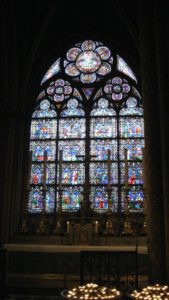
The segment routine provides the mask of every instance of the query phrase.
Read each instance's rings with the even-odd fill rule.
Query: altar
[[[133,255],[132,262],[132,268],[131,272],[133,277],[133,262],[135,265],[135,257],[137,260],[137,277],[138,281],[142,286],[147,280],[147,247],[145,237],[134,238],[128,237],[112,237],[111,245],[55,245],[52,240],[49,244],[29,244],[6,244],[5,248],[7,251],[7,285],[10,287],[30,287],[34,286],[38,287],[42,286],[48,288],[59,288],[61,289],[70,288],[79,284],[82,279],[82,271],[84,271],[83,277],[85,282],[91,279],[94,281],[103,280],[108,281],[108,279],[113,283],[112,273],[113,269],[107,277],[105,270],[108,270],[107,263],[114,268],[119,258],[111,258],[110,254],[113,255],[122,255],[119,261],[124,261],[124,267],[126,263],[125,255]],[[91,276],[91,268],[98,270]],[[103,279],[101,274],[105,274]],[[124,283],[124,278],[120,281]],[[81,259],[84,254],[84,260]]]

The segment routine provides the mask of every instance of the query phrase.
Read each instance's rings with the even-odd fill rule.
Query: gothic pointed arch
[[[27,209],[29,213],[40,213],[44,208],[47,213],[55,213],[60,209],[65,212],[77,212],[84,202],[89,204],[94,213],[105,213],[110,209],[113,213],[123,212],[125,208],[125,199],[126,195],[125,186],[127,177],[129,208],[131,212],[143,212],[143,178],[142,149],[144,145],[144,126],[142,101],[138,88],[137,78],[129,65],[118,53],[114,53],[108,46],[94,40],[86,40],[76,44],[60,57],[55,60],[44,75],[41,82],[41,92],[37,98],[31,121],[30,148],[32,152],[31,170],[29,179],[30,189]],[[127,149],[127,175],[125,171],[125,149]],[[59,152],[62,152],[62,166],[60,170]]]

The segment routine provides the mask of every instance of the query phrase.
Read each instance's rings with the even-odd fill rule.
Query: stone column
[[[165,248],[164,211],[164,197],[163,193],[162,168],[163,161],[161,139],[161,118],[159,109],[160,107],[160,102],[158,80],[158,72],[157,59],[158,55],[156,47],[156,35],[155,20],[156,16],[154,15],[155,5],[155,1],[141,0],[143,1],[139,1],[140,29],[140,46],[141,68],[141,73],[144,109],[145,125],[145,132],[146,154],[145,160],[147,175],[146,173],[147,181],[146,193],[147,195],[147,212],[148,234],[148,244],[149,266],[149,279],[150,283],[162,283],[166,282],[166,278],[165,261],[166,257]]]
[[[162,169],[162,185],[163,189],[164,211],[165,237],[166,263],[165,261],[167,281],[169,285],[169,112],[167,108],[167,104],[169,101],[169,90],[168,86],[169,80],[169,39],[167,38],[169,33],[169,5],[161,5],[161,1],[155,1],[154,17],[155,21],[154,25],[155,27],[156,54],[157,58],[157,67],[158,89],[159,109],[160,119],[161,141],[161,147]]]

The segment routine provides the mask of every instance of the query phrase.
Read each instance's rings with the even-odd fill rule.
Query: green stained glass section
[[[79,210],[81,203],[81,202],[83,198],[82,194],[83,188],[81,187],[65,187],[62,193],[62,210],[65,211],[75,211]],[[59,200],[58,201],[59,203]]]
[[[129,211],[132,212],[143,212],[144,208],[144,193],[142,189],[142,187],[138,186],[132,186],[127,194],[126,193],[124,190],[121,193],[121,199],[122,211],[126,210],[125,209],[126,201],[126,197],[128,197],[129,205]]]

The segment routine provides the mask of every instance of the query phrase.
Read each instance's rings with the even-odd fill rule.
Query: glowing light
[[[88,283],[88,284],[74,288],[73,289],[68,291],[67,298],[72,299],[79,299],[83,300],[87,299],[94,300],[104,299],[106,300],[110,299],[110,300],[120,295],[120,292],[115,289],[110,289],[106,287],[100,287],[96,284],[92,283]]]

